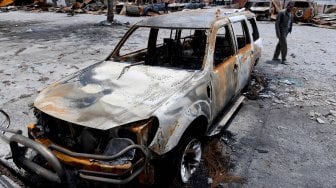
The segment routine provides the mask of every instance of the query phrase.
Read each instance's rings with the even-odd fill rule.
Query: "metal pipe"
[[[45,146],[30,139],[21,135],[15,134],[9,138],[9,143],[11,148],[13,159],[13,160],[17,166],[32,171],[45,178],[51,181],[57,182],[60,183],[64,182],[66,180],[65,171],[63,167],[59,161],[53,153],[47,148]],[[34,150],[38,152],[51,166],[56,173],[53,172],[29,160],[22,155],[22,153],[18,145],[19,144],[20,144],[26,147]]]
[[[9,138],[3,134],[0,134],[0,139],[7,143],[8,145],[9,143]]]
[[[79,176],[84,179],[90,180],[103,182],[107,183],[120,184],[125,184],[130,182],[131,181],[143,171],[145,167],[145,165],[143,166],[134,172],[133,171],[132,175],[125,179],[116,179],[101,177],[94,176],[88,175],[84,175],[83,173],[79,173]]]
[[[53,182],[61,183],[61,180],[59,176],[55,173],[49,170],[44,168],[37,164],[24,157],[20,157],[15,160],[21,161],[20,162],[21,164],[19,165],[23,165],[25,168],[26,169],[37,174],[39,176],[41,176]]]
[[[53,149],[63,153],[70,156],[75,157],[83,158],[100,160],[105,161],[110,161],[116,159],[120,157],[127,152],[132,149],[138,149],[142,151],[146,158],[150,158],[149,153],[143,146],[137,145],[131,145],[122,150],[118,153],[114,155],[110,156],[100,155],[90,154],[73,152],[64,148],[61,147],[54,144],[52,144],[48,147],[51,149]]]
[[[16,134],[22,134],[22,130],[9,129],[7,128],[0,127],[0,131],[2,131],[6,133],[6,132]]]
[[[145,165],[147,161],[142,159],[141,159],[139,160],[131,167],[123,172],[119,174],[112,173],[108,172],[100,172],[96,171],[84,170],[77,170],[80,172],[86,174],[84,173],[88,174],[90,173],[93,174],[103,176],[109,176],[120,177],[125,175],[133,170],[135,166],[139,165],[142,161],[144,163],[141,163]]]
[[[84,170],[79,170],[79,176],[84,179],[89,180],[115,184],[125,184],[130,182],[131,181],[143,171],[145,167],[149,160],[150,156],[149,152],[142,146],[138,145],[131,145],[122,150],[118,153],[112,156],[97,155],[91,154],[79,153],[73,152],[64,148],[58,146],[53,144],[52,144],[48,147],[55,150],[56,150],[70,156],[75,157],[93,159],[105,161],[108,161],[113,160],[118,158],[124,154],[128,151],[133,149],[137,149],[141,150],[145,157],[144,158],[144,162],[142,159],[136,162],[131,168],[127,170],[123,173],[118,175],[117,174],[109,173],[99,172]],[[126,174],[132,171],[132,174],[128,177],[124,179],[120,179],[120,177]],[[140,164],[141,162],[142,166],[134,171],[134,167]],[[110,176],[110,177],[101,177],[103,176]],[[111,177],[112,176],[115,176],[115,178]]]

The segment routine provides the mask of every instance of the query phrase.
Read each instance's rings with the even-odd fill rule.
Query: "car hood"
[[[147,66],[143,65],[127,66],[130,64],[111,62],[113,61],[105,61],[87,68],[65,79],[55,83],[43,90],[38,96],[34,103],[35,107],[47,114],[60,119],[73,123],[93,128],[105,130],[121,125],[151,117],[156,109],[162,105],[165,101],[193,77],[195,71],[180,70],[160,67]]]
[[[250,10],[252,11],[256,11],[261,12],[262,10],[262,12],[266,11],[270,9],[269,7],[251,7]]]

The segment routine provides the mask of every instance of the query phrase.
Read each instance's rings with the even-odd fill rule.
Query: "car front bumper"
[[[152,157],[151,152],[145,147],[140,145],[134,144],[128,146],[119,152],[113,155],[102,155],[82,153],[74,152],[55,144],[51,140],[44,138],[31,138],[31,132],[35,125],[28,125],[28,134],[30,138],[24,136],[20,134],[15,134],[9,137],[8,139],[11,150],[14,163],[19,167],[31,172],[32,172],[53,182],[62,183],[67,183],[66,169],[69,167],[76,170],[78,176],[83,179],[94,181],[116,184],[124,184],[128,183],[137,177],[142,172],[143,172]],[[137,153],[137,160],[133,161],[126,161],[125,163],[119,164],[111,163],[131,150],[135,150]],[[42,157],[46,162],[42,165],[33,160],[32,160],[25,156],[27,148],[33,150]]]

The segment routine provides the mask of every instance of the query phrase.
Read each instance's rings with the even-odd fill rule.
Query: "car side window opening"
[[[149,54],[150,56],[154,56],[156,61],[151,61],[152,65],[181,68],[184,69],[201,69],[205,52],[206,40],[207,36],[205,30],[188,29],[165,29],[161,28],[158,33],[156,43],[163,43],[156,46],[155,54]]]
[[[247,23],[249,31],[253,33],[252,34],[253,41],[257,41],[255,40],[259,39],[259,33],[257,27],[256,22],[254,18],[249,18],[248,21],[248,25]]]
[[[234,47],[232,39],[231,34],[227,25],[226,25],[219,28],[216,35],[215,47],[214,56],[214,60],[215,66],[219,64],[224,62],[227,58],[233,55],[234,55]]]
[[[169,67],[185,69],[191,69],[196,70],[201,69],[203,62],[206,47],[207,33],[205,29],[181,29],[159,28],[139,27],[137,30],[144,33],[140,34],[136,31],[131,34],[131,35],[122,46],[119,53],[119,57],[113,59],[125,62],[134,63],[144,61],[144,65]]]
[[[251,42],[246,22],[243,19],[242,21],[236,22],[235,22],[232,24],[235,36],[236,36],[237,41],[238,45],[238,49],[241,49]]]

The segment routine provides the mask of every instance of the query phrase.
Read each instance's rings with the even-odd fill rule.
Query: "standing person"
[[[287,43],[286,38],[289,32],[290,34],[292,30],[292,20],[291,11],[293,7],[293,2],[289,2],[286,7],[287,8],[283,10],[278,13],[277,18],[275,24],[276,33],[277,37],[279,40],[276,47],[273,58],[273,60],[279,60],[279,57],[281,51],[282,64],[288,64],[288,63],[286,59],[287,51]]]
[[[168,13],[168,10],[169,0],[164,0],[165,8],[165,9],[164,13]]]

